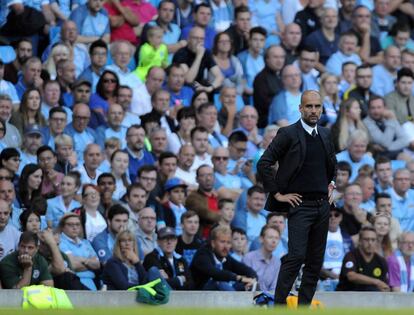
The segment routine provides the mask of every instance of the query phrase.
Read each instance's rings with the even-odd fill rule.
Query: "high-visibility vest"
[[[23,295],[23,300],[22,305],[23,309],[73,309],[73,306],[65,291],[64,290],[42,285],[34,285],[30,286],[22,287]]]

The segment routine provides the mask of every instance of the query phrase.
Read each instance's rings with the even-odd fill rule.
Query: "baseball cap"
[[[175,234],[175,229],[171,227],[162,227],[158,232],[158,239],[163,239],[169,237],[177,237],[176,232]]]
[[[187,188],[187,186],[184,181],[176,177],[174,177],[167,180],[164,186],[164,190],[167,191],[169,191],[177,187],[182,187]]]
[[[39,125],[35,124],[30,124],[32,125],[28,125],[24,130],[24,135],[33,134],[37,134],[42,135],[42,133]]]
[[[78,87],[84,84],[88,85],[89,87],[93,87],[92,86],[91,82],[85,79],[79,79],[75,81],[72,86],[74,88]]]

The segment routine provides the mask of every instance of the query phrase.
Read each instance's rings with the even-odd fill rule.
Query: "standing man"
[[[311,303],[322,266],[329,223],[329,203],[332,199],[336,162],[333,143],[330,139],[330,133],[328,129],[316,125],[322,113],[322,104],[320,95],[317,91],[309,90],[303,93],[299,107],[301,119],[294,124],[280,129],[270,145],[259,160],[257,167],[259,175],[263,180],[265,191],[270,193],[265,208],[271,211],[288,211],[288,231],[289,235],[288,254],[283,257],[275,293],[275,304],[286,304],[286,299],[302,265],[304,264],[302,280],[299,292],[299,305],[307,305]],[[273,166],[276,161],[280,164],[275,178],[273,171]]]

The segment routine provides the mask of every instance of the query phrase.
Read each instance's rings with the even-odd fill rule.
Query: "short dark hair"
[[[391,163],[390,157],[389,159],[388,157],[383,155],[380,155],[376,158],[374,168],[376,169],[379,164]]]
[[[179,63],[173,63],[169,65],[165,70],[167,76],[169,76],[173,68],[177,68],[182,69]]]
[[[81,175],[78,171],[74,170],[72,170],[68,172],[65,176],[67,176],[72,178],[76,181],[75,182],[76,187],[81,187],[82,184],[81,179]]]
[[[180,109],[179,109],[177,113],[177,119],[178,123],[181,119],[191,118],[195,118],[195,112],[193,108],[191,107],[184,107]]]
[[[269,225],[267,224],[263,226],[261,230],[260,235],[261,237],[265,237],[264,236],[267,230],[272,229],[278,232],[279,236],[281,236],[281,232],[280,231],[276,226],[272,225]]]
[[[49,119],[51,119],[54,114],[57,113],[64,113],[67,117],[67,112],[65,111],[63,107],[59,106],[55,107],[54,107],[50,109],[49,114]]]
[[[303,51],[314,53],[318,53],[318,51],[315,47],[308,45],[302,45],[300,48],[300,53],[305,52]]]
[[[408,68],[401,68],[397,73],[397,79],[395,80],[399,81],[404,77],[412,77],[410,78],[414,79],[414,75],[412,71]]]
[[[2,150],[0,154],[0,166],[3,166],[2,161],[4,160],[8,160],[14,157],[19,157],[20,159],[20,153],[16,148],[10,147]]]
[[[349,177],[351,177],[352,173],[352,168],[350,164],[351,163],[349,163],[345,161],[341,161],[337,163],[337,170],[344,171],[348,172]]]
[[[383,193],[385,192],[381,193],[377,193],[375,196],[375,203],[377,203],[378,199],[384,198],[385,199],[391,199],[391,195],[387,193]]]
[[[372,68],[369,64],[365,63],[362,64],[358,66],[357,65],[356,72],[358,72],[359,70],[368,69],[372,70]]]
[[[22,231],[26,231],[27,229],[26,227],[29,217],[33,214],[37,216],[39,220],[39,222],[41,221],[41,217],[39,213],[33,210],[29,209],[27,209],[20,214],[19,218],[20,224],[21,222],[21,227]]]
[[[129,196],[134,189],[140,189],[146,192],[147,196],[148,194],[144,187],[139,183],[134,183],[130,185],[127,188],[126,196]]]
[[[194,11],[194,13],[197,13],[200,9],[201,8],[203,7],[211,9],[209,10],[212,11],[212,9],[210,5],[207,3],[203,2],[195,6]]]
[[[191,134],[190,135],[192,140],[193,138],[193,137],[196,132],[207,133],[207,134],[209,133],[207,129],[205,127],[201,126],[197,126],[195,127],[191,130]]]
[[[148,165],[144,165],[138,170],[137,175],[138,179],[144,172],[146,173],[154,171],[156,172],[158,171],[157,167],[153,165],[147,164]]]
[[[261,186],[255,185],[251,187],[247,190],[247,195],[250,196],[251,196],[255,193],[258,193],[265,194],[265,193],[264,189]]]
[[[107,172],[100,174],[97,180],[97,184],[100,185],[103,178],[111,178],[115,184],[116,180],[113,174],[108,172]]]
[[[232,235],[236,233],[247,236],[246,231],[244,229],[236,227],[232,228]]]
[[[163,0],[159,2],[158,6],[158,10],[161,9],[161,8],[164,4],[169,3],[174,5],[174,7],[176,7],[176,3],[174,1],[170,0]]]
[[[126,136],[128,136],[130,130],[133,129],[143,129],[145,133],[145,129],[142,125],[138,124],[134,124],[132,125],[127,129]]]
[[[209,167],[211,169],[213,168],[209,165],[207,164],[203,164],[199,166],[196,170],[196,177],[200,176],[199,175],[199,173],[202,168]]]
[[[32,242],[34,243],[36,247],[39,245],[39,239],[36,233],[30,231],[26,231],[22,233],[19,240],[19,245],[23,243],[27,243],[25,244]]]
[[[263,35],[265,37],[267,36],[267,32],[266,29],[260,26],[256,26],[256,27],[251,28],[249,32],[249,38],[252,38],[253,34],[255,34],[255,33]]]
[[[215,107],[214,103],[210,102],[208,102],[201,104],[197,109],[197,114],[200,114],[205,110],[211,107],[212,107],[216,108]]]
[[[234,13],[234,18],[237,19],[238,15],[244,13],[249,13],[251,14],[249,7],[245,6],[246,5],[242,5],[235,8]]]
[[[108,51],[108,47],[105,41],[99,39],[93,42],[92,43],[89,48],[89,54],[92,55],[95,48],[103,48],[107,51]]]
[[[185,220],[192,217],[197,216],[199,215],[194,211],[192,210],[188,210],[182,214],[180,221],[182,223],[184,223]]]
[[[269,222],[272,217],[279,216],[283,217],[285,220],[286,216],[283,213],[279,212],[270,212],[266,217],[266,223],[270,223]]]
[[[49,146],[48,145],[44,145],[40,147],[39,147],[36,153],[38,159],[40,155],[44,152],[49,151],[55,156],[56,156],[56,154],[54,150]]]
[[[228,140],[229,143],[233,144],[237,142],[247,142],[248,140],[248,138],[244,132],[239,130],[239,131],[232,132],[229,137]]]
[[[234,204],[234,201],[232,199],[226,198],[222,198],[224,199],[219,199],[218,204],[218,208],[221,210],[227,202],[228,203]]]
[[[362,234],[367,231],[374,232],[376,235],[377,233],[374,227],[369,225],[365,225],[363,226],[362,226],[359,232],[359,240],[363,239],[362,238]]]
[[[171,152],[166,151],[168,152],[162,152],[159,157],[158,159],[159,165],[161,165],[165,159],[170,158],[175,158],[177,162],[178,160],[178,156]]]
[[[113,205],[108,209],[107,214],[108,220],[111,221],[114,217],[114,216],[122,214],[127,214],[129,218],[129,213],[127,209],[121,205],[120,204],[116,204],[114,205]]]
[[[353,65],[357,67],[357,64],[355,62],[351,61],[346,61],[348,62],[343,63],[341,67],[342,72],[343,71],[345,67],[349,65]]]
[[[368,108],[370,108],[372,103],[373,102],[377,100],[382,100],[384,104],[385,107],[385,105],[383,97],[376,95],[372,95],[369,97],[368,104]]]

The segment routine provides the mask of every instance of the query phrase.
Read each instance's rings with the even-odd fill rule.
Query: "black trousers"
[[[324,200],[316,202],[304,202],[300,205],[294,208],[290,207],[288,215],[288,253],[282,258],[282,262],[278,278],[275,294],[275,304],[286,304],[286,299],[299,272],[302,264],[305,264],[303,271],[302,279],[299,291],[298,303],[302,305],[306,305],[310,304],[314,296],[321,268],[323,264],[329,221],[329,215],[330,207],[328,201]]]

